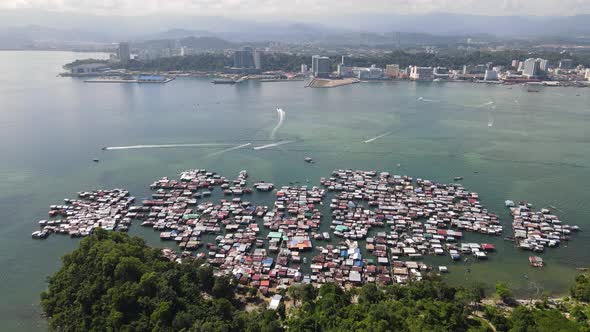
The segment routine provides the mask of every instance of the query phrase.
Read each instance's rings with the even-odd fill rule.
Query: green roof
[[[282,232],[270,232],[267,237],[270,238],[282,238],[283,235]]]

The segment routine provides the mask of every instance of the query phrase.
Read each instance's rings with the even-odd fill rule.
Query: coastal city
[[[456,68],[429,66],[390,64],[380,67],[373,64],[368,67],[355,66],[350,56],[345,55],[334,57],[315,55],[307,58],[309,62],[300,64],[300,71],[273,70],[267,71],[263,69],[265,54],[264,50],[247,47],[237,50],[228,50],[224,53],[232,65],[217,71],[199,71],[183,70],[138,72],[128,69],[130,62],[151,62],[168,57],[194,57],[182,47],[166,48],[167,52],[155,55],[144,49],[134,49],[136,54],[133,59],[129,42],[121,42],[118,47],[116,54],[112,54],[108,61],[94,63],[90,60],[66,65],[69,71],[62,75],[69,76],[91,77],[85,82],[152,83],[166,83],[177,76],[214,76],[214,84],[234,84],[248,80],[256,80],[264,82],[272,82],[305,80],[308,87],[316,88],[333,87],[355,83],[371,81],[400,80],[443,82],[469,82],[495,84],[526,84],[533,87],[530,91],[535,91],[533,86],[565,86],[586,87],[590,86],[590,69],[565,57],[553,63],[543,58],[529,58],[513,59],[507,65],[491,62],[476,64],[465,64]]]
[[[349,1],[208,0],[86,1],[0,0],[0,148],[3,158],[0,167],[0,324],[2,331],[315,332],[431,332],[590,332],[590,212],[588,205],[590,158],[590,2],[575,0],[377,0]]]

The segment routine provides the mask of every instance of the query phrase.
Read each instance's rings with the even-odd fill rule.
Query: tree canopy
[[[485,305],[482,311],[480,302],[484,295],[482,285],[452,287],[434,275],[406,285],[393,285],[382,287],[372,284],[346,290],[334,284],[324,284],[319,289],[309,284],[293,285],[285,294],[288,308],[282,303],[277,311],[267,310],[265,303],[250,311],[245,310],[245,300],[257,294],[248,287],[237,286],[230,277],[216,277],[212,267],[197,260],[187,260],[180,264],[171,262],[162,256],[160,250],[148,247],[142,239],[121,233],[97,230],[93,235],[82,240],[78,249],[62,257],[63,265],[60,270],[48,279],[48,289],[41,295],[41,304],[52,330],[66,331],[269,331],[491,331],[491,325],[497,331],[589,331],[588,319],[590,312],[586,303],[577,303],[570,308],[550,307],[544,303],[531,307],[515,304],[514,309],[507,310],[501,306]],[[585,302],[588,275],[576,279],[571,295]],[[499,292],[511,295],[507,285],[500,284]],[[569,312],[569,319],[563,312]]]

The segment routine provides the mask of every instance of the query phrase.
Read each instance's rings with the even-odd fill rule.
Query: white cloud
[[[207,15],[242,16],[283,16],[289,19],[297,18],[296,15],[331,15],[361,13],[417,14],[435,12],[445,12],[469,14],[500,15],[570,15],[590,13],[590,0],[0,0],[0,8],[28,8],[115,15],[138,15],[164,12],[169,13]]]

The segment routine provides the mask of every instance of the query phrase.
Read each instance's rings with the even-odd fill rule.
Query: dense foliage
[[[531,307],[512,303],[512,307],[480,303],[484,295],[482,286],[451,287],[434,276],[404,286],[396,285],[381,287],[372,284],[345,290],[333,284],[325,284],[318,289],[311,285],[294,285],[284,294],[288,305],[281,304],[278,311],[264,309],[266,305],[257,298],[255,289],[235,285],[231,279],[214,277],[211,266],[193,260],[178,264],[163,258],[159,250],[150,248],[139,238],[120,233],[98,230],[94,235],[82,240],[79,249],[63,257],[63,267],[49,279],[49,289],[42,294],[42,307],[52,329],[60,331],[312,331],[494,331],[590,331],[588,323],[589,311],[585,303],[550,305],[547,299]],[[587,287],[588,275],[578,279],[572,290],[573,297],[579,297],[578,291]],[[498,284],[496,295],[506,301],[512,295],[506,285]],[[252,305],[247,312],[244,307],[247,301],[263,303],[257,308]],[[567,319],[563,312],[568,312],[571,318]]]
[[[238,308],[239,303],[234,298],[234,287],[227,278],[214,278],[212,269],[197,262],[182,264],[173,263],[161,257],[159,250],[148,247],[141,239],[114,232],[99,231],[94,235],[82,240],[79,249],[63,257],[63,268],[49,279],[49,289],[42,294],[42,306],[52,329],[67,331],[119,331],[123,330],[138,331],[175,331],[191,329],[197,331],[245,331],[276,330],[277,314],[273,311],[259,311],[247,313]]]

